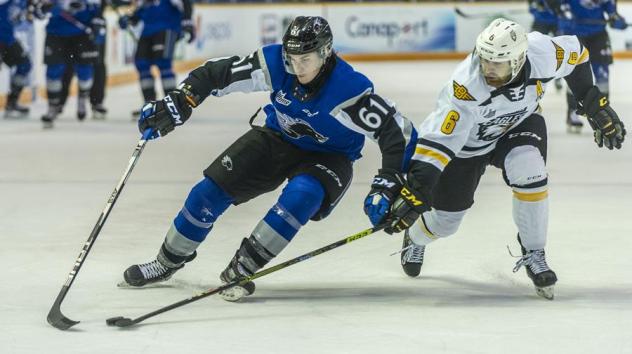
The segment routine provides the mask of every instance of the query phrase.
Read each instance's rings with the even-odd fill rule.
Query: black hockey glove
[[[174,130],[176,126],[182,125],[192,115],[192,109],[184,92],[180,90],[176,90],[168,93],[162,100],[148,102],[142,109],[138,125],[140,132],[144,133],[146,129],[153,128],[153,133],[150,137],[151,140],[165,135]]]
[[[181,22],[181,27],[183,32],[187,34],[188,38],[186,43],[192,43],[196,38],[196,32],[195,28],[191,19],[183,19]]]
[[[425,197],[421,193],[414,190],[406,183],[401,190],[399,195],[392,206],[388,221],[389,225],[383,230],[390,234],[400,232],[412,226],[419,218],[423,212],[430,210],[430,206]]]
[[[581,113],[585,113],[594,132],[594,137],[595,141],[599,147],[605,146],[612,151],[613,148],[620,149],[625,138],[626,132],[624,125],[619,118],[615,111],[611,108],[607,97],[594,85],[586,94],[583,100],[582,105]]]
[[[364,211],[373,225],[379,224],[388,213],[392,204],[398,195],[404,183],[403,178],[397,171],[385,169],[381,169],[373,179],[370,190],[364,202]]]

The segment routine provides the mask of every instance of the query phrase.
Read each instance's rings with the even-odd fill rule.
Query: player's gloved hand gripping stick
[[[125,185],[144,148],[146,143],[155,132],[150,128],[143,131],[143,135],[137,144],[127,166],[126,170],[108,199],[106,205],[98,219],[89,237],[80,252],[67,279],[57,297],[48,314],[47,319],[48,323],[61,330],[66,330],[80,322],[72,320],[63,315],[60,308],[61,304],[73,283],[85,260],[92,247]]]

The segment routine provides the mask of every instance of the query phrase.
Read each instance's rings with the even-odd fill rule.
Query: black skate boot
[[[531,279],[535,287],[536,293],[540,296],[550,300],[554,300],[554,286],[557,281],[557,277],[554,271],[550,269],[546,262],[544,249],[533,250],[527,251],[523,246],[518,235],[518,240],[521,244],[521,249],[523,256],[519,259],[512,271],[516,272],[523,266],[525,266],[528,277]]]
[[[155,260],[151,262],[143,264],[133,265],[127,268],[124,273],[124,283],[119,284],[120,287],[124,287],[128,286],[133,287],[142,287],[149,284],[166,281],[178,270],[184,267],[185,263],[192,261],[196,257],[197,253],[195,252],[180,263],[175,264],[168,260],[161,252]]]
[[[26,118],[29,113],[29,108],[19,105],[16,100],[8,99],[5,109],[4,118],[11,119],[19,119]]]
[[[95,120],[104,120],[106,117],[107,113],[107,109],[101,104],[94,104],[92,107],[92,118]]]
[[[250,276],[253,274],[242,265],[238,260],[239,254],[239,249],[227,267],[220,275],[220,279],[224,284],[232,282],[238,279]],[[233,287],[220,292],[220,296],[227,301],[235,302],[239,301],[246,296],[252,295],[254,292],[256,287],[254,282],[250,281]]]
[[[417,277],[420,273],[423,262],[425,250],[425,246],[418,246],[412,242],[409,236],[409,230],[407,229],[404,235],[401,256],[401,264],[404,271],[408,276],[413,277]]]
[[[44,129],[48,129],[53,128],[53,124],[57,117],[61,111],[62,107],[58,106],[49,106],[47,113],[44,114],[41,118],[41,120],[43,124]]]

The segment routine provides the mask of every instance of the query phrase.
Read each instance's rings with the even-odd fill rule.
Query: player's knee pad
[[[87,65],[79,64],[75,66],[75,71],[77,75],[79,87],[80,91],[84,91],[88,90],[92,87],[93,79],[94,69],[92,65]]]
[[[31,61],[26,56],[25,60],[20,63],[16,66],[16,70],[15,75],[19,75],[25,77],[30,73],[32,66]]]
[[[547,180],[547,173],[545,161],[540,152],[535,146],[527,145],[523,145],[512,148],[505,158],[504,165],[504,170],[508,184],[513,187],[527,188],[532,187],[539,187],[546,184]]]
[[[436,237],[447,237],[456,233],[466,213],[466,210],[462,211],[452,212],[433,209],[431,211],[424,213],[421,219],[421,222],[426,229],[422,231],[429,232]]]
[[[266,215],[263,221],[275,234],[281,236],[287,240],[291,240],[301,227],[319,210],[324,199],[325,193],[324,188],[317,179],[312,176],[306,174],[302,174],[292,178],[284,189],[277,202]]]
[[[314,177],[306,174],[302,174],[296,176],[289,180],[280,197],[278,203],[295,217],[302,226],[319,210],[324,199],[325,193],[324,186]]]
[[[47,80],[60,80],[60,82],[66,67],[66,65],[64,64],[54,64],[52,65],[48,65],[46,69],[46,76]]]
[[[190,192],[185,202],[183,207],[174,220],[174,227],[179,233],[188,239],[197,242],[202,242],[208,234],[217,218],[226,210],[233,201],[231,197],[218,186],[215,182],[208,178],[205,178],[194,186]]]

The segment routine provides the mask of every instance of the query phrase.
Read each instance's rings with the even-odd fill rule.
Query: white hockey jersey
[[[539,102],[543,95],[549,81],[569,75],[577,65],[588,61],[588,51],[583,47],[575,36],[566,36],[552,37],[536,32],[528,33],[528,42],[527,59],[524,67],[526,80],[519,84],[511,85],[497,89],[487,84],[480,70],[480,61],[477,55],[470,54],[464,61],[460,63],[449,81],[440,93],[436,108],[419,127],[419,139],[413,159],[432,164],[442,171],[453,157],[466,158],[487,154],[494,149],[499,139],[539,109]]]

